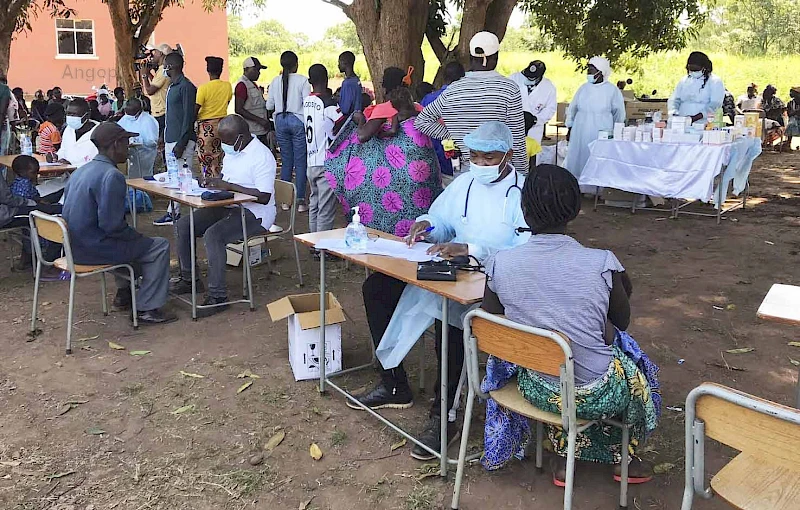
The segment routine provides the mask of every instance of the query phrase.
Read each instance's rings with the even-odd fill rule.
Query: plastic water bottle
[[[33,156],[33,149],[31,140],[28,136],[23,134],[20,141],[21,153],[23,155]]]
[[[184,164],[179,174],[179,189],[181,193],[186,194],[192,191],[192,175],[187,163]]]
[[[172,186],[178,185],[179,175],[179,169],[177,160],[173,154],[168,154],[166,157],[166,162],[168,178],[168,184]]]
[[[366,229],[360,221],[359,206],[357,206],[352,208],[354,212],[352,222],[347,226],[345,234],[345,243],[348,248],[364,253],[367,249],[367,242],[368,238]]]

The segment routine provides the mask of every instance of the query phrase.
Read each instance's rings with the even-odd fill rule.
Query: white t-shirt
[[[70,127],[66,128],[62,136],[62,144],[57,154],[59,159],[64,159],[68,161],[77,168],[81,167],[92,160],[98,153],[98,149],[91,140],[91,136],[98,123],[90,120],[92,128],[79,139],[81,140],[76,140],[76,133],[74,129]]]
[[[19,120],[19,105],[17,100],[13,94],[10,95],[9,103],[7,109],[7,119],[11,122]]]
[[[131,139],[131,143],[138,143],[148,147],[157,145],[159,128],[157,122],[149,113],[142,111],[137,118],[126,114],[117,123],[127,131],[140,134],[138,136]]]
[[[342,116],[341,110],[332,97],[322,97],[312,94],[305,98],[303,107],[306,129],[307,155],[307,163],[309,167],[315,167],[324,166],[328,146],[331,138],[334,125]]]
[[[226,182],[244,187],[257,189],[262,192],[271,194],[269,204],[262,204],[255,202],[245,203],[244,207],[251,211],[261,222],[264,229],[268,229],[274,222],[276,214],[274,191],[274,184],[276,176],[276,161],[270,150],[260,142],[257,138],[253,137],[248,145],[237,154],[225,154],[222,161],[223,169],[221,177]]]
[[[296,115],[302,122],[303,118],[303,99],[311,94],[311,87],[306,76],[294,73],[289,75],[288,88],[288,96],[285,111]],[[275,117],[280,113],[284,112],[283,103],[283,88],[282,75],[275,77],[269,86],[267,104],[267,110],[275,110]]]

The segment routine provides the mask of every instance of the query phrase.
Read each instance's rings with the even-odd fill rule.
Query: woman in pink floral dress
[[[383,87],[391,101],[367,110],[364,119],[350,117],[331,145],[325,165],[327,178],[346,215],[350,219],[351,207],[360,206],[361,221],[367,226],[399,236],[405,236],[417,217],[425,213],[442,190],[439,166],[431,139],[414,128],[414,120],[417,110],[406,90],[397,90],[406,86],[402,83],[403,71],[397,68],[389,68],[384,72]]]

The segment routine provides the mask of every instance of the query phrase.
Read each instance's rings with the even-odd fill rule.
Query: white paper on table
[[[369,239],[367,245],[367,250],[364,252],[352,249],[346,246],[344,239],[328,239],[318,242],[315,246],[316,249],[330,251],[336,253],[348,255],[359,254],[365,254],[378,255],[407,260],[413,262],[427,262],[435,259],[436,257],[426,254],[427,250],[431,245],[427,243],[418,243],[409,248],[404,242],[379,238],[375,240]]]
[[[41,167],[48,167],[61,166],[62,164],[63,163],[55,162],[41,162],[40,160],[39,165]]]

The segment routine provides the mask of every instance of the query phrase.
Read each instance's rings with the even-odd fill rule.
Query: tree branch
[[[322,0],[323,2],[334,6],[340,8],[349,18],[350,5],[343,2],[344,1],[338,0]]]
[[[433,50],[436,57],[442,65],[445,61],[448,53],[448,49],[442,41],[436,32],[430,26],[426,30],[426,36]]]

